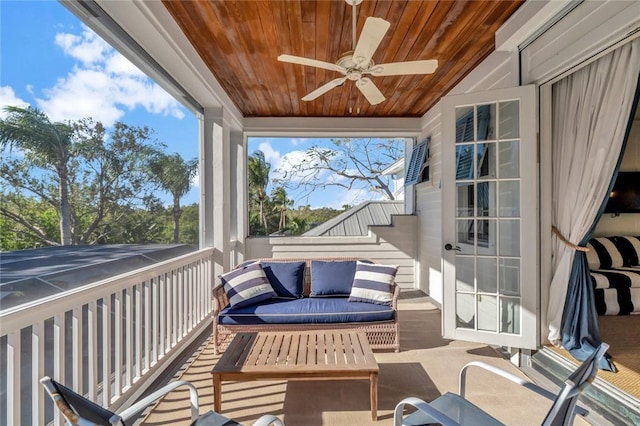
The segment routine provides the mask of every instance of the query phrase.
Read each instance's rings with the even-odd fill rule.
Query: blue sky
[[[119,120],[129,125],[147,126],[155,131],[153,138],[167,145],[167,153],[179,152],[185,160],[198,157],[198,123],[195,116],[95,34],[57,1],[0,0],[0,109],[7,105],[30,105],[44,111],[52,121],[74,120],[89,117],[109,127]],[[273,171],[271,178],[277,178],[275,171],[303,160],[305,151],[314,143],[324,146],[330,146],[330,140],[300,138],[252,138],[248,147],[249,154],[258,149],[262,150]],[[362,189],[346,190],[335,188],[316,192],[307,197],[289,192],[289,197],[295,200],[297,206],[309,204],[312,208],[323,207],[341,208],[345,204],[355,205],[365,200],[380,197]],[[183,205],[198,202],[197,177],[192,190],[182,200]],[[168,205],[171,200],[169,194],[157,193]]]
[[[198,157],[198,123],[196,117],[85,26],[70,12],[56,1],[0,1],[0,108],[9,105],[30,105],[44,111],[53,121],[72,120],[91,117],[109,127],[119,120],[129,125],[147,126],[155,131],[153,138],[166,144],[168,153],[178,152],[185,159]],[[185,205],[198,201],[198,187],[194,187],[181,201]],[[157,193],[163,200],[170,201],[168,194]]]

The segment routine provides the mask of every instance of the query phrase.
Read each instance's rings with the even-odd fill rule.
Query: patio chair
[[[192,384],[185,381],[175,381],[150,394],[130,407],[117,414],[110,411],[80,395],[67,387],[46,376],[39,380],[66,420],[66,424],[74,426],[96,425],[113,426],[117,425],[126,426],[134,424],[138,417],[147,407],[166,394],[181,386],[188,386],[190,394],[191,426],[242,426],[238,423],[211,410],[199,417],[199,406],[197,388]],[[252,426],[284,426],[283,422],[273,415],[263,415]]]
[[[394,426],[412,426],[439,423],[444,426],[465,425],[481,426],[486,425],[504,425],[470,402],[465,399],[466,377],[466,372],[469,367],[474,366],[482,368],[518,384],[554,401],[542,424],[544,426],[551,426],[572,425],[576,414],[586,415],[588,411],[576,406],[579,394],[586,388],[595,377],[597,373],[599,361],[610,346],[603,342],[565,381],[563,386],[557,395],[550,392],[529,381],[523,379],[498,368],[482,362],[472,362],[464,366],[460,372],[459,383],[459,395],[448,392],[429,403],[415,397],[406,398],[399,402],[394,411]],[[404,411],[405,406],[413,406],[417,410],[405,416]]]

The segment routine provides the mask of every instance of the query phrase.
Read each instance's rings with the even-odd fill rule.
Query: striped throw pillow
[[[255,304],[259,302],[277,296],[268,280],[264,271],[259,263],[254,263],[234,270],[220,276],[231,307],[241,307]]]
[[[587,259],[591,270],[604,269],[619,268],[623,266],[623,257],[614,242],[614,237],[599,237],[590,239],[587,247],[591,249],[587,254]]]
[[[358,261],[356,267],[356,271],[349,299],[350,302],[364,302],[385,305],[392,305],[393,285],[397,271],[397,265],[389,265],[371,264]]]

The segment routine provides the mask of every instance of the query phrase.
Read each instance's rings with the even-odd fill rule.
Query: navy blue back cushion
[[[311,260],[311,296],[333,296],[340,295],[342,296],[350,294],[356,270],[356,261],[325,261]]]
[[[262,267],[277,296],[288,298],[299,298],[303,296],[303,289],[305,265],[305,261],[295,262],[275,262],[259,261]]]

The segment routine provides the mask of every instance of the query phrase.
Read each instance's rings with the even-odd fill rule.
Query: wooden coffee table
[[[377,420],[377,388],[379,368],[364,332],[332,330],[303,332],[276,332],[238,333],[211,372],[213,380],[214,411],[221,413],[221,382],[228,381],[278,380],[359,380],[368,379],[370,383],[370,406],[373,420]]]

